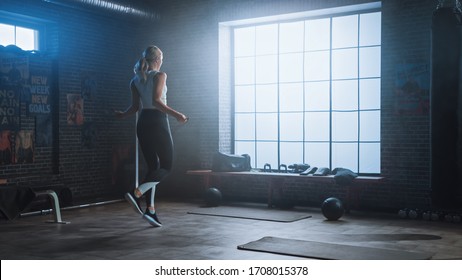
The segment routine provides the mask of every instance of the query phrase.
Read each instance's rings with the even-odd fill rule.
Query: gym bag
[[[240,155],[229,154],[218,152],[213,156],[212,171],[219,172],[230,172],[247,171],[251,171],[250,155],[246,154]]]

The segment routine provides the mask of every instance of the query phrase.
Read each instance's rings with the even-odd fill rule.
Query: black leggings
[[[142,183],[149,182],[160,182],[164,177],[170,173],[173,165],[173,143],[168,118],[166,114],[156,109],[145,109],[142,110],[137,123],[137,134],[139,145],[147,164],[148,171]],[[151,189],[146,194],[146,202],[150,202]]]

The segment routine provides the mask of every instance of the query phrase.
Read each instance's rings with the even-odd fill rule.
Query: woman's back
[[[156,75],[161,72],[154,70],[146,72],[146,80],[139,74],[135,75],[132,81],[135,85],[139,93],[143,108],[144,109],[154,109],[156,108],[153,103],[153,99],[154,89],[156,86],[155,81]],[[165,104],[167,104],[166,96],[167,88],[165,84],[162,91],[161,100]]]

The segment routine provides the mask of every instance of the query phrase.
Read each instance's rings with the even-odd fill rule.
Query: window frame
[[[32,50],[25,50],[28,51],[38,51],[42,52],[46,50],[46,35],[47,37],[46,30],[46,21],[39,19],[19,14],[11,13],[4,11],[0,11],[0,23],[3,24],[10,25],[16,27],[25,28],[33,30],[37,33],[35,45],[36,49]]]
[[[329,13],[329,9],[326,9],[322,15],[307,16],[283,20],[275,20],[258,23],[247,22],[246,24],[237,24],[231,25],[231,56],[230,54],[231,62],[231,111],[232,115],[231,120],[231,151],[235,154],[236,142],[236,125],[235,121],[236,117],[235,99],[236,101],[236,87],[234,74],[236,69],[235,62],[236,57],[234,50],[235,43],[234,30],[239,28],[256,27],[263,25],[276,24],[279,30],[281,24],[301,21],[305,23],[308,20],[328,18],[330,22],[330,37],[329,58],[330,59],[329,98],[330,105],[329,112],[329,139],[327,143],[329,147],[329,168],[333,168],[333,149],[334,143],[342,143],[342,141],[333,141],[332,126],[333,122],[332,115],[337,111],[332,108],[332,85],[334,80],[332,77],[332,53],[334,49],[332,46],[332,24],[333,18],[343,16],[354,15],[358,15],[358,31],[360,27],[359,19],[361,14],[378,12],[382,13],[380,2],[375,7],[367,9],[352,9],[342,12],[333,12]],[[358,131],[357,139],[352,142],[357,146],[357,166],[359,172],[361,159],[359,147],[361,143],[375,143],[379,145],[379,170],[381,167],[381,132],[379,131],[379,141],[367,141],[361,140],[360,129],[360,112],[369,111],[361,109],[359,105],[356,109],[358,121],[357,127]],[[281,112],[279,108],[280,102],[279,94],[281,82],[278,77],[277,83],[278,99],[278,118],[278,131],[277,148],[278,152],[277,159],[278,165],[283,164],[281,161],[281,143],[291,142],[281,140],[280,123]],[[357,77],[350,79],[356,81],[358,87],[357,94],[359,99],[359,84],[366,79],[361,77],[358,69]],[[360,50],[365,47],[360,45],[359,38],[359,31],[357,44],[354,48],[358,54],[357,62],[359,67],[360,60],[359,57]],[[303,131],[303,139],[295,143],[301,143],[303,151],[303,161],[305,161],[305,149],[307,142]],[[250,142],[254,144],[256,150],[257,143],[262,141],[255,136]],[[310,82],[304,76],[301,81],[303,88]],[[378,111],[379,115],[379,126],[381,121],[381,104],[380,107],[370,111]],[[381,69],[378,78],[380,90],[381,95],[381,85],[382,75]],[[303,122],[305,122],[305,114],[310,111],[303,107]],[[376,175],[380,174],[381,170],[377,173],[358,173],[362,175]],[[305,48],[302,52],[304,60],[308,52]],[[382,51],[382,41],[379,45],[374,45],[380,47],[380,58]],[[280,53],[278,49],[277,58],[279,64]],[[255,79],[253,85],[255,88],[257,84]],[[254,60],[259,55],[253,54]],[[303,130],[307,128],[303,123]],[[256,116],[256,111],[251,112]],[[278,29],[278,41],[280,35]],[[306,95],[303,89],[304,99]],[[369,48],[375,46],[365,46]],[[264,166],[260,162],[259,166]],[[255,127],[257,122],[255,118]],[[255,150],[255,154],[259,153]]]

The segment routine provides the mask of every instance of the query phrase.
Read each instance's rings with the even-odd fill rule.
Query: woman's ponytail
[[[136,75],[140,75],[143,80],[146,80],[146,73],[148,68],[148,64],[146,60],[146,58],[142,57],[137,62],[134,67],[134,72]]]
[[[149,68],[149,63],[153,63],[156,59],[161,53],[160,49],[156,46],[149,46],[143,51],[142,56],[137,62],[134,67],[134,73],[139,76],[144,80],[148,79],[147,78],[147,72]]]

